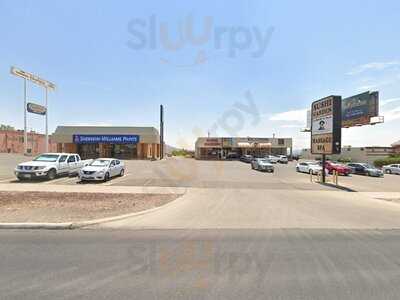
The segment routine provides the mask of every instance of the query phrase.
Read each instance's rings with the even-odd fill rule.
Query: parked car
[[[239,155],[235,152],[229,152],[226,157],[226,159],[234,160],[239,158]]]
[[[298,172],[307,173],[315,175],[319,173],[322,173],[322,166],[317,162],[299,162],[296,166],[296,171]],[[328,173],[327,169],[326,172],[327,173]]]
[[[268,159],[270,162],[270,163],[274,164],[278,163],[279,159],[278,157],[272,155],[268,155],[264,157],[266,158],[264,159]]]
[[[325,163],[325,167],[328,171],[329,174],[333,174],[333,171],[335,171],[340,175],[348,176],[349,175],[352,173],[352,169],[348,166],[342,164],[329,161],[326,161]]]
[[[282,164],[287,164],[288,162],[288,157],[284,155],[279,155],[278,158],[278,162]]]
[[[81,169],[79,173],[79,177],[81,181],[87,181],[91,180],[96,181],[107,181],[111,178],[117,176],[124,176],[125,171],[125,167],[123,162],[119,160],[115,159],[107,158],[98,158],[100,159],[95,159],[92,163],[85,167]]]
[[[400,175],[400,164],[393,164],[389,165],[386,165],[382,167],[382,171],[387,174],[396,174]]]
[[[379,169],[369,164],[365,163],[348,163],[347,166],[351,168],[353,174],[365,175],[367,176],[380,177],[384,175],[382,171]]]
[[[251,163],[252,170],[253,169],[268,172],[273,173],[274,171],[274,167],[268,159],[262,158],[255,158]]]
[[[240,160],[243,162],[247,163],[251,163],[252,159],[253,161],[253,156],[251,155],[245,155],[241,156]]]
[[[18,164],[14,171],[16,177],[20,180],[40,178],[46,178],[51,180],[60,175],[73,175],[78,174],[80,169],[86,165],[90,164],[93,160],[82,160],[78,154],[70,153],[45,153],[36,157],[31,161],[26,162]]]

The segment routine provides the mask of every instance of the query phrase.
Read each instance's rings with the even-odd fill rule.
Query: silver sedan
[[[81,169],[79,173],[79,177],[81,181],[87,181],[91,180],[96,181],[107,181],[111,178],[117,176],[123,176],[125,171],[125,167],[123,162],[119,160],[115,159],[105,158],[100,158],[95,160],[89,165]]]

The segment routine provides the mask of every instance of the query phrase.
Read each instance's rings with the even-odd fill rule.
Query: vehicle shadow
[[[54,179],[53,180],[46,178],[42,178],[24,179],[18,179],[10,180],[10,183],[29,184],[30,183],[39,183],[52,182],[52,181],[64,178],[70,178],[77,177],[77,174],[66,174],[64,175],[59,175]]]

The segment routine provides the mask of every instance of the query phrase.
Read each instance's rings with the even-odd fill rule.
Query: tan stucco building
[[[376,160],[380,159],[384,159],[388,157],[392,154],[394,154],[394,150],[392,147],[376,146],[363,147],[359,147],[343,146],[340,154],[334,155],[329,155],[328,158],[334,161],[337,161],[341,159],[350,160],[353,162],[373,163]],[[303,149],[301,155],[301,159],[306,159],[313,160],[321,157],[321,155],[315,155],[311,154],[310,149]]]
[[[58,126],[56,130],[52,136],[52,140],[57,144],[57,152],[79,153],[82,159],[104,157],[113,157],[121,159],[156,159],[160,158],[160,138],[158,130],[153,127],[117,127],[95,126]]]
[[[292,138],[271,138],[237,137],[199,137],[195,144],[195,158],[207,160],[208,159],[226,159],[230,157],[239,157],[246,154],[261,157],[267,155],[292,155]]]

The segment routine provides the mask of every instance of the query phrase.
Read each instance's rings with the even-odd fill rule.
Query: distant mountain
[[[165,148],[164,150],[165,154],[172,154],[172,152],[177,150],[181,150],[182,149],[172,146],[171,146],[167,144],[165,144]]]

